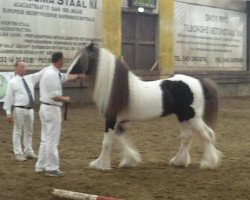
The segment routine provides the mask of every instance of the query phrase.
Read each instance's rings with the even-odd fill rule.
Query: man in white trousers
[[[13,136],[12,135],[14,153],[16,161],[25,161],[28,159],[35,159],[38,157],[34,153],[32,146],[33,125],[34,119],[34,109],[33,111],[35,94],[34,90],[35,86],[40,80],[44,71],[42,70],[34,74],[26,75],[26,71],[27,63],[23,61],[17,61],[15,65],[16,76],[9,81],[7,88],[5,100],[3,107],[6,112],[8,122],[11,123],[14,121]],[[23,133],[24,152],[22,149],[21,139]],[[12,107],[14,108],[12,113]]]
[[[64,62],[63,53],[57,52],[52,55],[52,64],[47,68],[42,77],[40,83],[40,98],[41,104],[39,113],[42,127],[41,132],[41,139],[38,158],[35,168],[35,173],[45,173],[46,176],[54,176],[56,177],[65,175],[64,174],[59,167],[59,158],[58,147],[60,138],[61,130],[61,107],[64,102],[69,102],[71,97],[62,95],[62,84],[70,80],[80,79],[83,80],[84,76],[82,75],[71,75],[60,73],[60,70],[63,66]]]

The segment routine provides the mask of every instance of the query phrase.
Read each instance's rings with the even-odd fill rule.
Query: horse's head
[[[98,53],[98,49],[99,48],[95,47],[94,43],[90,43],[90,44],[85,45],[82,49],[78,51],[74,59],[67,72],[67,73],[72,74],[81,74],[79,73],[90,75],[95,73],[97,66]]]

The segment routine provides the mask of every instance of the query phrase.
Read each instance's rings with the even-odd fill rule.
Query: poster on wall
[[[5,97],[6,93],[7,85],[9,80],[15,76],[15,73],[13,72],[0,72],[0,102],[4,102]]]
[[[92,41],[101,44],[102,28],[102,0],[0,0],[0,67],[12,65],[19,59],[26,61],[28,65],[35,69],[39,69],[44,66],[49,65],[51,54],[56,51],[60,51],[64,53],[66,67],[71,62],[75,54],[84,44]]]
[[[221,9],[178,2],[175,2],[174,33],[174,51],[175,67],[196,67],[219,68],[227,68],[242,69],[246,67],[246,15],[245,13]]]

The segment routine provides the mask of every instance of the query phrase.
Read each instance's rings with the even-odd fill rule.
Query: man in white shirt
[[[21,161],[25,161],[28,159],[35,159],[38,157],[34,153],[32,146],[33,125],[34,119],[34,109],[33,111],[35,94],[34,90],[35,86],[40,80],[44,71],[42,70],[34,74],[26,75],[26,69],[27,63],[23,61],[17,61],[15,65],[16,76],[9,81],[6,93],[5,101],[3,107],[6,112],[8,122],[11,123],[14,121],[13,136],[12,136],[14,152],[16,160]],[[24,133],[23,136],[24,152],[22,149],[21,141],[22,133]],[[12,107],[14,107],[13,113],[12,111]]]
[[[38,158],[35,169],[35,173],[41,173],[45,172],[45,176],[63,176],[64,172],[60,171],[59,166],[59,160],[58,147],[60,138],[61,130],[61,107],[64,102],[69,102],[71,97],[62,95],[62,84],[70,80],[80,79],[83,80],[85,76],[81,75],[72,75],[60,73],[60,69],[63,67],[64,61],[63,55],[60,51],[52,55],[52,64],[47,68],[42,77],[40,83],[40,98],[41,104],[39,113],[42,127],[41,134],[41,139]]]

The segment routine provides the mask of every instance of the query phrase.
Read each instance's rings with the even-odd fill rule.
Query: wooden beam
[[[159,0],[159,60],[161,72],[161,77],[164,77],[172,75],[174,71],[174,58],[173,39],[174,41],[173,34],[173,28],[174,8],[174,0]]]
[[[121,28],[122,9],[121,11],[122,5],[122,0],[105,0],[103,1],[102,2],[102,12],[103,12],[102,16],[103,22],[102,21],[103,26],[102,31],[103,31],[102,36],[102,45],[103,47],[108,49],[113,52],[116,56],[120,56],[121,54]]]

